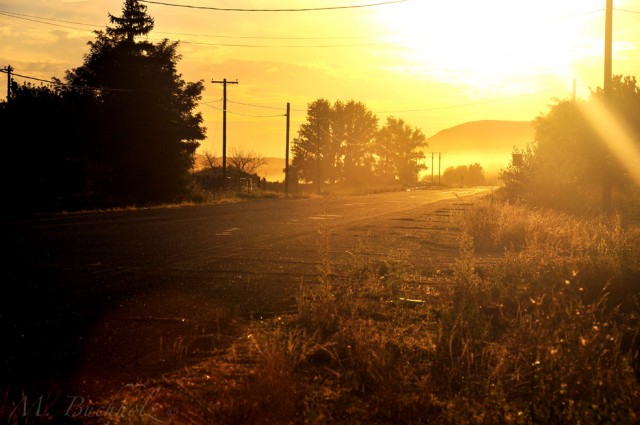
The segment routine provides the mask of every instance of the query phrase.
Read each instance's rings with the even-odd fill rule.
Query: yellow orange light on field
[[[594,129],[618,161],[626,170],[632,179],[638,184],[640,184],[640,152],[637,145],[631,135],[603,103],[594,99],[587,103],[581,104],[581,111],[588,119]]]

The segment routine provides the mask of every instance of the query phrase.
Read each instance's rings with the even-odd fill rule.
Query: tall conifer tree
[[[204,89],[203,81],[188,84],[177,71],[177,63],[181,58],[177,51],[178,43],[165,39],[155,44],[145,40],[137,41],[136,37],[147,35],[153,28],[153,20],[146,12],[146,7],[137,0],[125,0],[121,16],[108,15],[113,26],[96,33],[96,40],[89,42],[90,52],[84,56],[84,65],[67,72],[66,81],[74,87],[91,87],[97,98],[98,109],[92,116],[95,132],[91,141],[95,148],[98,167],[93,187],[111,202],[131,204],[172,201],[184,194],[195,150],[205,135],[201,113],[193,113]]]

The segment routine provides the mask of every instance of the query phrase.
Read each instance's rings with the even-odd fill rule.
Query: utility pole
[[[286,144],[285,167],[285,194],[288,195],[289,193],[289,177],[290,179],[289,170],[289,155],[290,147],[289,149],[290,127],[290,104],[291,103],[287,102],[286,111]]]
[[[606,107],[610,107],[612,94],[612,48],[613,0],[606,0],[605,36],[604,57],[604,100]],[[608,150],[608,144],[604,141],[607,152],[604,159],[602,194],[602,209],[605,214],[611,214],[611,201],[612,189],[610,156]]]
[[[226,78],[221,81],[212,80],[212,83],[221,84],[223,85],[223,183],[226,188],[226,124],[227,102],[227,84],[238,84],[238,79],[234,82],[227,81]]]
[[[316,148],[317,172],[317,194],[319,195],[321,192],[321,185],[320,180],[321,172],[320,165],[321,167],[320,154],[320,123],[318,119],[316,119],[317,131],[317,144]]]
[[[11,75],[13,68],[9,65],[0,71],[8,73],[7,74],[7,103],[8,103],[10,99],[11,87],[11,80],[12,82]]]
[[[438,173],[439,177],[438,182],[438,186],[440,186],[441,180],[441,152],[439,152],[439,158]]]
[[[432,152],[431,164],[432,176],[431,183],[433,186],[434,182],[434,152]]]
[[[612,34],[613,0],[606,0],[605,34],[604,59],[604,94],[607,101],[610,99],[611,94],[612,72]]]

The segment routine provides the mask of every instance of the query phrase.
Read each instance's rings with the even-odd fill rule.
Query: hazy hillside
[[[285,158],[278,158],[270,157],[266,158],[267,162],[264,166],[261,167],[258,173],[261,177],[265,177],[269,181],[284,181],[285,173],[284,174],[285,164]],[[291,157],[290,160],[291,163]]]
[[[426,151],[434,152],[462,153],[481,152],[485,153],[492,152],[511,152],[514,146],[523,147],[534,138],[534,130],[530,121],[509,121],[485,120],[464,123],[441,131],[427,139],[429,146]]]
[[[428,148],[424,149],[425,155],[425,164],[428,168],[423,174],[427,180],[437,179],[438,170],[443,172],[447,167],[480,163],[485,170],[488,181],[493,184],[497,183],[498,174],[500,170],[506,168],[510,161],[514,146],[521,148],[525,147],[534,138],[534,131],[531,121],[514,121],[484,120],[464,123],[457,126],[445,129],[428,138]],[[442,153],[439,161],[437,152]]]

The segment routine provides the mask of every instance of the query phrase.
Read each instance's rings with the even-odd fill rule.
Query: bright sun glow
[[[491,0],[482,2],[468,1],[434,2],[410,1],[385,10],[379,15],[380,25],[391,34],[399,36],[395,39],[407,58],[417,64],[429,75],[451,83],[464,82],[474,85],[507,83],[515,78],[522,79],[532,75],[552,75],[569,82],[573,77],[573,65],[579,57],[589,55],[592,45],[588,36],[590,28],[601,21],[599,12],[603,6],[601,1],[573,1],[561,2],[545,0],[527,3],[499,0]]]
[[[627,171],[629,175],[636,183],[640,185],[640,170],[637,165],[640,164],[640,153],[635,143],[631,132],[625,129],[610,111],[601,103],[594,99],[593,101],[586,104],[581,105],[581,111],[588,119],[594,129],[607,145],[612,153],[620,163]]]

